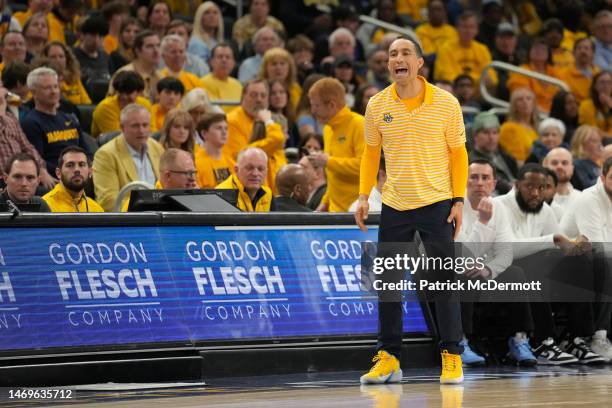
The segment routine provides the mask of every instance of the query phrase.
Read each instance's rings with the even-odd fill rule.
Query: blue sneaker
[[[464,350],[460,357],[462,361],[464,366],[474,367],[481,366],[485,364],[486,359],[473,351],[469,345],[468,341],[464,338],[459,344],[463,346]]]
[[[508,343],[509,350],[507,356],[508,360],[521,366],[528,367],[532,367],[537,364],[537,360],[530,347],[528,339],[524,333],[517,333],[517,335],[509,338]]]

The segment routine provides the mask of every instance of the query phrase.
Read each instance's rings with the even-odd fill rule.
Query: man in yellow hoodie
[[[313,165],[326,168],[327,180],[327,191],[321,202],[318,211],[347,212],[351,203],[357,199],[359,194],[359,178],[361,157],[364,147],[364,117],[351,111],[345,103],[345,87],[335,78],[323,78],[316,82],[311,88],[308,95],[313,116],[321,123],[325,124],[323,131],[324,145],[324,152],[308,156]]]
[[[69,146],[60,153],[56,175],[60,181],[53,189],[42,197],[44,201],[46,201],[52,212],[104,212],[103,208],[96,202],[92,199],[86,196],[84,189],[86,184],[91,176],[91,164],[86,154],[85,150],[77,146]]]

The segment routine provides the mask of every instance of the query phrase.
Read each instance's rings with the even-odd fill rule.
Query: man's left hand
[[[454,220],[454,226],[455,230],[453,239],[456,240],[459,234],[462,222],[462,211],[464,203],[460,202],[456,202],[452,207],[448,218],[446,223],[452,223]]]

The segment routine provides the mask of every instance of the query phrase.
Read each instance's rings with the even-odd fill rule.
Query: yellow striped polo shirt
[[[465,146],[466,137],[461,108],[456,98],[449,93],[428,83],[423,77],[417,77],[425,84],[425,96],[422,105],[409,112],[397,94],[394,83],[371,98],[367,107],[365,135],[367,145],[376,148],[382,147],[385,156],[387,180],[383,187],[382,196],[383,203],[399,211],[410,210],[453,198],[450,159],[451,149]],[[363,191],[364,183],[360,193],[369,195],[369,191]]]

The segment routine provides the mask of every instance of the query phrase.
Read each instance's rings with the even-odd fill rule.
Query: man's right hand
[[[368,217],[369,209],[368,197],[362,193],[359,198],[356,210],[354,215],[356,223],[363,232],[367,232],[367,226],[364,224]]]
[[[493,208],[492,201],[490,197],[486,197],[481,199],[478,205],[477,210],[478,210],[479,222],[483,224],[483,225],[487,225],[492,217],[493,213]]]

